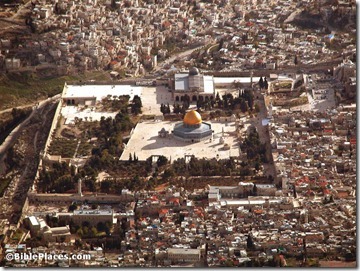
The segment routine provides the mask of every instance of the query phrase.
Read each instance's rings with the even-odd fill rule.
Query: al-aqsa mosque
[[[195,110],[191,110],[185,114],[184,118],[182,123],[176,123],[172,132],[174,137],[175,138],[187,142],[197,142],[212,138],[213,131],[211,128],[211,124],[202,121],[201,115]]]

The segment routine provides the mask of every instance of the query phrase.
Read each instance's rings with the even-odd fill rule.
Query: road
[[[208,44],[204,44],[195,48],[184,51],[185,52],[178,53],[174,55],[169,58],[166,59],[160,63],[158,63],[157,67],[154,68],[152,72],[153,73],[158,71],[164,67],[162,66],[173,63],[177,58],[182,59],[190,55],[195,51],[204,47],[205,46],[209,45]]]
[[[40,112],[45,105],[49,103],[57,100],[60,98],[60,94],[59,94],[45,100],[39,102],[38,105],[33,105],[31,115],[21,123],[15,128],[13,130],[7,137],[4,141],[0,146],[0,160],[1,162],[4,157],[4,156],[8,149],[12,146],[22,130],[35,114],[35,113]],[[0,167],[0,172],[1,174],[2,170]],[[12,108],[10,109],[6,109],[8,110],[12,110]],[[6,111],[4,110],[5,111],[0,111],[2,112]]]
[[[270,136],[269,133],[268,126],[263,126],[262,124],[262,120],[266,118],[267,118],[267,109],[265,103],[264,97],[261,93],[261,92],[256,85],[254,92],[254,104],[258,103],[259,104],[260,112],[254,117],[249,120],[250,124],[255,126],[258,132],[260,139],[261,143],[265,143],[266,145],[266,157],[270,160],[269,163],[263,164],[264,169],[263,171],[263,175],[266,176],[272,175],[276,180],[276,171],[275,166],[272,160],[272,156]]]

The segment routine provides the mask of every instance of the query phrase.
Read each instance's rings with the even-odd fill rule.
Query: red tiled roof
[[[327,189],[326,189],[323,191],[324,195],[329,194],[330,194],[330,191]]]
[[[163,24],[164,27],[168,28],[171,24],[169,21],[165,21]]]
[[[174,203],[179,203],[179,199],[177,198],[171,198],[170,197],[169,202]]]
[[[160,211],[159,209],[159,214],[164,214],[168,213],[169,210],[167,209],[161,209]]]

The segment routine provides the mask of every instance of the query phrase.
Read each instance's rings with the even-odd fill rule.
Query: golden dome
[[[202,119],[200,114],[196,111],[195,110],[191,110],[185,114],[184,121],[183,119],[184,124],[189,125],[197,125],[202,123]]]

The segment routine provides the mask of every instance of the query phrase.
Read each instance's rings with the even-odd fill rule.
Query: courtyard
[[[162,155],[173,161],[179,158],[184,158],[185,155],[194,155],[198,158],[205,158],[210,159],[214,158],[221,159],[227,159],[231,156],[239,156],[239,144],[235,132],[235,122],[210,122],[213,132],[213,138],[204,141],[191,143],[184,142],[176,139],[172,136],[171,132],[176,122],[162,121],[144,121],[137,124],[125,149],[120,159],[124,161],[128,160],[130,155],[136,154],[139,160],[145,160],[152,155]],[[164,138],[159,137],[158,132],[163,128],[169,132],[169,136]],[[229,149],[224,149],[225,142],[229,147]],[[222,136],[224,140],[224,143],[220,143],[220,139]]]

